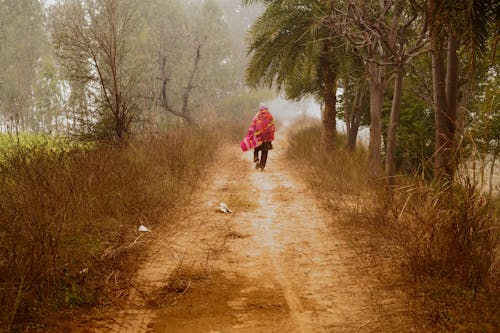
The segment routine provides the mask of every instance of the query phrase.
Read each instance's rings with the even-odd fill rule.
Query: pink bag
[[[241,148],[244,152],[256,147],[257,145],[257,143],[254,136],[247,136],[241,141],[240,146]]]

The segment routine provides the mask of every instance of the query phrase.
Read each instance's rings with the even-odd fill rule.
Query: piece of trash
[[[207,203],[208,206],[210,207],[214,205],[214,201],[213,200],[209,200]]]
[[[150,230],[145,226],[141,224],[139,228],[138,229],[139,231],[144,232],[150,232]]]
[[[218,211],[225,213],[232,213],[232,212],[228,207],[226,203],[222,202],[221,202],[218,208]]]
[[[88,268],[85,268],[80,271],[79,270],[79,274],[84,275],[88,273]]]

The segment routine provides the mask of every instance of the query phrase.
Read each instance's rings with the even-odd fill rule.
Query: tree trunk
[[[372,62],[369,63],[370,81],[370,132],[369,147],[368,166],[371,173],[375,176],[380,175],[382,168],[381,155],[382,122],[381,124],[382,106],[387,83],[387,79],[385,77],[385,68]]]
[[[447,133],[448,133],[447,141],[448,151],[447,172],[446,176],[451,179],[454,177],[457,163],[457,135],[458,111],[457,113],[458,105],[458,97],[459,77],[458,73],[459,69],[459,61],[457,52],[458,50],[458,36],[453,32],[449,37],[448,42],[447,61],[446,84],[447,111],[448,127]]]
[[[495,165],[498,153],[498,149],[494,149],[492,158],[490,166],[489,175],[488,198],[489,196],[490,200],[492,198],[493,188],[493,178],[495,169]]]
[[[394,180],[396,168],[395,158],[396,146],[397,142],[396,137],[397,128],[401,107],[401,103],[403,80],[403,69],[404,63],[400,63],[395,69],[394,88],[393,98],[389,124],[387,138],[387,142],[385,166],[385,172],[388,179],[389,185],[394,185]]]
[[[343,96],[344,94],[344,119],[346,127],[346,134],[347,138],[349,138],[351,131],[351,124],[352,114],[354,110],[354,102],[350,103],[351,89],[351,85],[349,84],[345,84],[343,90],[344,88]]]
[[[456,165],[455,156],[456,145],[455,140],[457,109],[458,83],[458,57],[457,55],[458,43],[456,35],[451,34],[448,41],[447,66],[445,70],[444,49],[437,36],[432,36],[432,43],[433,49],[432,58],[433,92],[435,119],[435,149],[434,168],[436,177],[446,180],[452,180],[454,175]]]
[[[361,111],[364,92],[365,86],[361,83],[359,83],[356,92],[351,111],[349,114],[346,125],[349,129],[347,133],[347,149],[352,152],[355,150],[360,121]],[[348,113],[346,109],[346,114]]]
[[[330,61],[327,59],[328,55],[326,55],[322,58],[323,92],[324,108],[322,118],[322,131],[321,140],[323,148],[327,151],[333,151],[335,146],[336,130],[336,98],[337,82],[336,73],[332,70]]]

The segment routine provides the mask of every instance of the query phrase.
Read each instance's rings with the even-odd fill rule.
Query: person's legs
[[[261,153],[260,165],[259,166],[262,171],[265,167],[267,159],[268,154],[268,150],[267,149],[263,149]]]
[[[261,146],[254,148],[254,162],[256,162],[255,168],[257,169],[260,168],[259,151],[262,151],[262,146]]]
[[[259,151],[263,148],[261,146],[257,146],[259,147],[254,148],[254,162],[259,162],[259,153],[258,155]]]

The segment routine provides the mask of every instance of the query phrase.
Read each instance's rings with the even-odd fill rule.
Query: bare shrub
[[[135,64],[131,50],[131,37],[136,24],[136,5],[135,1],[102,0],[89,2],[75,1],[55,4],[52,8],[51,19],[52,43],[66,77],[71,85],[72,103],[74,103],[74,120],[80,125],[73,128],[80,135],[86,137],[120,141],[129,136],[133,124],[138,121],[140,111],[138,105],[138,87],[143,70]],[[78,104],[86,105],[78,108]],[[82,92],[79,97],[77,92]]]
[[[140,245],[137,228],[142,222],[151,228],[167,222],[173,208],[189,199],[201,178],[218,141],[217,137],[205,130],[176,129],[161,137],[149,136],[118,146],[99,145],[89,149],[53,150],[41,144],[30,147],[20,146],[1,157],[0,180],[0,299],[0,329],[9,331],[27,320],[39,320],[38,316],[45,307],[76,306],[98,303],[108,298],[110,290],[118,291],[125,288],[127,277],[138,263],[137,256],[126,255]]]
[[[292,132],[290,139],[289,156],[300,161],[301,166],[306,167],[309,182],[316,191],[325,194],[335,205],[340,205],[342,196],[362,195],[362,215],[368,219],[370,224],[387,229],[394,239],[406,248],[408,266],[414,275],[425,274],[451,278],[470,287],[482,286],[489,281],[497,237],[498,221],[487,198],[479,191],[467,177],[457,178],[455,182],[444,187],[438,184],[425,184],[417,180],[409,181],[409,185],[390,190],[382,188],[368,178],[363,167],[364,151],[353,154],[340,150],[330,155],[319,150],[319,128],[312,126]]]
[[[399,190],[398,196],[403,196],[405,202],[395,209],[400,210],[400,222],[407,231],[405,246],[408,254],[406,263],[412,273],[417,276],[427,275],[450,279],[466,286],[475,288],[487,285],[490,281],[497,234],[496,230],[498,222],[494,215],[487,199],[466,179],[459,179],[454,183],[445,188],[425,185],[408,187]]]
[[[337,197],[344,195],[358,194],[360,190],[368,190],[369,178],[365,168],[367,155],[365,150],[359,146],[356,152],[351,153],[346,150],[339,148],[332,155],[321,150],[320,146],[319,125],[314,125],[296,130],[292,130],[290,134],[288,153],[289,158],[299,161],[300,165],[309,170],[308,174],[308,179],[316,191],[323,192],[330,192]],[[345,138],[338,135],[336,147],[341,147],[346,145]]]
[[[366,154],[363,150],[351,155],[339,149],[330,156],[319,150],[320,134],[318,126],[296,129],[291,135],[288,156],[297,163],[309,183],[335,215],[340,211],[348,216],[347,223],[374,235],[385,243],[390,245],[395,260],[400,261],[403,272],[408,272],[418,281],[426,281],[421,285],[416,283],[415,288],[422,288],[429,303],[427,311],[432,314],[437,326],[452,330],[465,327],[473,331],[479,331],[498,326],[498,261],[495,257],[498,240],[498,202],[488,199],[487,194],[482,193],[468,177],[457,177],[454,182],[446,185],[425,183],[421,177],[401,177],[399,181],[407,184],[389,188],[367,178],[367,170],[363,167]],[[463,314],[464,308],[470,309],[468,313]]]

